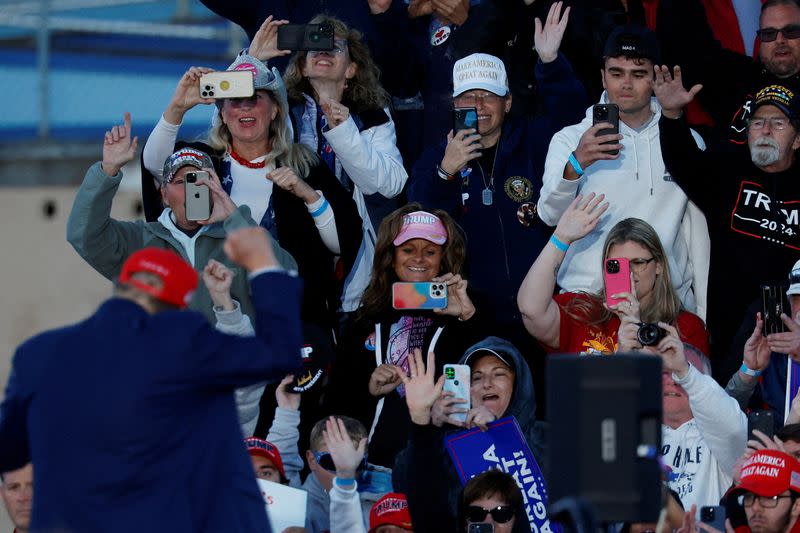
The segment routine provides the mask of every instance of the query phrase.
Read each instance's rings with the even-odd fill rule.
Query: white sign
[[[273,532],[279,533],[291,526],[305,527],[307,493],[303,490],[261,479],[257,479],[260,490],[266,504],[268,518]]]

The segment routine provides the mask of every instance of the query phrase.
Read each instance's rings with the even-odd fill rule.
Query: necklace
[[[266,164],[266,160],[254,163],[247,160],[238,155],[232,148],[229,153],[231,157],[241,165],[251,169],[258,169],[265,168]]]
[[[493,203],[494,181],[493,173],[494,173],[497,156],[499,149],[499,141],[495,148],[495,152],[490,173],[488,184],[487,185],[485,173],[481,164],[478,161],[478,167],[481,172],[482,181],[484,186],[482,193],[482,203],[486,206],[491,206]]]

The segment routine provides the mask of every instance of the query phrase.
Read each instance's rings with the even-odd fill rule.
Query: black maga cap
[[[604,53],[604,57],[617,57],[624,56],[630,58],[637,58],[648,59],[655,64],[660,64],[660,49],[656,35],[653,31],[639,25],[633,24],[619,26],[613,30],[606,42]]]

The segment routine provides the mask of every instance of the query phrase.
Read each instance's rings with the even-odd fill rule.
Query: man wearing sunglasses
[[[522,493],[513,477],[506,473],[498,470],[490,470],[473,477],[464,487],[461,499],[461,509],[462,519],[467,528],[472,524],[487,523],[492,525],[494,533],[507,533],[531,530],[524,513]]]
[[[701,2],[672,1],[671,6],[663,8],[664,16],[659,18],[658,31],[672,60],[684,67],[688,85],[702,84],[704,88],[698,99],[719,128],[734,144],[744,144],[747,139],[747,121],[752,114],[752,103],[758,89],[771,84],[781,84],[800,89],[800,0],[767,0],[762,3],[757,33],[758,58],[724,49],[707,24],[697,24],[706,17]]]
[[[748,525],[751,533],[789,533],[794,527],[800,512],[800,464],[791,456],[782,451],[765,449],[754,453],[743,465],[740,472],[740,483],[731,491],[731,495],[737,495],[739,503],[744,507]]]

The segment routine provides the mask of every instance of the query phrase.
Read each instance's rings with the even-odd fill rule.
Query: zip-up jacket
[[[549,140],[557,130],[579,119],[585,100],[585,92],[565,58],[561,55],[549,64],[537,62],[535,75],[539,81],[539,95],[543,100],[544,113],[535,119],[522,119],[506,116],[503,124],[493,168],[484,168],[475,159],[452,181],[443,180],[436,171],[443,158],[447,142],[428,149],[414,167],[408,190],[409,201],[417,201],[427,208],[440,208],[448,211],[464,229],[467,240],[467,263],[468,277],[473,287],[488,295],[489,310],[499,322],[508,323],[520,320],[520,315],[516,303],[516,293],[529,268],[552,233],[552,229],[534,215],[529,226],[523,225],[518,214],[526,209],[535,211],[542,182],[542,173]],[[493,191],[491,205],[483,205],[483,192],[488,184]]]

